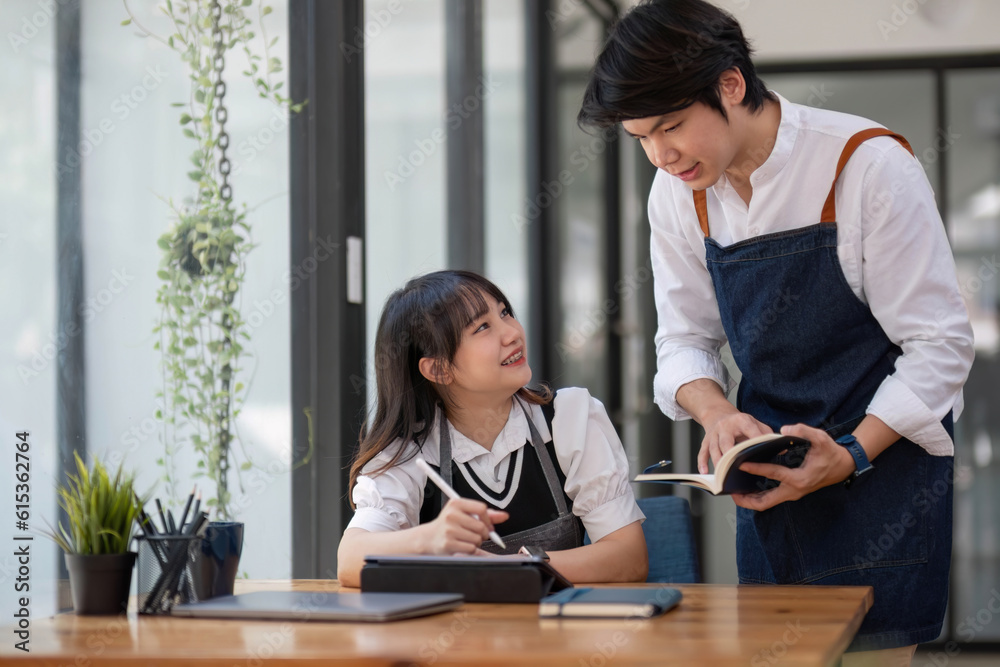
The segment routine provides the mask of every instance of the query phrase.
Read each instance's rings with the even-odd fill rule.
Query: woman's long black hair
[[[499,288],[483,276],[467,271],[450,270],[430,273],[413,279],[388,297],[378,324],[375,345],[376,411],[371,423],[362,430],[358,454],[350,469],[348,497],[353,508],[353,489],[363,467],[397,439],[412,440],[421,448],[431,427],[436,408],[441,399],[431,382],[424,378],[418,367],[420,359],[426,357],[448,364],[452,363],[466,327],[491,309],[490,298],[506,305],[513,316],[509,301]],[[530,403],[545,404],[552,400],[552,392],[545,386],[538,389],[522,388],[516,394]],[[398,464],[405,448],[401,447],[387,464],[371,472],[376,475]]]

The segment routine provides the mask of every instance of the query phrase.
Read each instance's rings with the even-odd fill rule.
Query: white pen
[[[430,480],[435,483],[446,496],[451,499],[460,499],[459,494],[451,487],[440,476],[424,459],[418,456],[415,460],[416,464],[422,471],[426,473]],[[490,530],[489,535],[490,539],[501,548],[506,549],[505,544],[495,530]],[[478,516],[474,514],[472,516],[478,520]]]

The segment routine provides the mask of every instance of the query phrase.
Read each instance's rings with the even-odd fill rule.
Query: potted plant
[[[79,456],[74,452],[77,474],[70,473],[57,490],[59,506],[67,513],[68,529],[59,522],[57,530],[50,530],[48,534],[64,552],[69,575],[74,608],[77,614],[117,614],[126,611],[133,566],[137,555],[128,549],[143,501],[137,496],[134,487],[134,475],[124,473],[121,464],[112,476],[98,459],[89,471]]]
[[[164,469],[163,479],[173,500],[178,498],[175,454],[184,447],[197,453],[195,477],[209,480],[205,504],[214,514],[202,546],[205,563],[214,563],[213,591],[231,593],[243,542],[243,524],[234,520],[238,508],[233,501],[232,479],[253,465],[237,436],[236,422],[246,398],[247,385],[241,372],[251,331],[240,311],[240,296],[252,243],[246,203],[237,206],[230,181],[227,86],[223,76],[227,55],[238,52],[247,64],[243,72],[260,97],[295,114],[304,107],[281,94],[282,82],[271,79],[282,70],[281,59],[270,55],[278,37],[268,37],[264,18],[273,11],[261,0],[167,0],[157,9],[169,19],[169,34],[160,36],[144,26],[124,0],[127,17],[121,24],[136,26],[145,38],[154,38],[178,54],[187,69],[190,91],[187,101],[174,103],[179,109],[179,131],[194,144],[186,174],[192,183],[192,194],[179,206],[170,201],[171,227],[158,240],[161,256],[157,302],[162,308],[154,332],[160,335],[154,346],[161,353],[163,388],[158,394],[163,406],[155,415],[163,422],[164,455],[159,461]]]
[[[178,496],[175,454],[188,446],[197,454],[195,477],[207,477],[209,484],[205,505],[213,510],[214,518],[231,524],[238,509],[233,503],[232,478],[253,465],[238,439],[236,423],[248,389],[241,377],[251,332],[238,307],[249,254],[252,249],[246,204],[236,205],[230,180],[232,166],[228,154],[226,87],[223,75],[227,54],[240,51],[247,64],[244,72],[260,97],[296,113],[303,107],[280,94],[282,83],[271,80],[282,68],[280,59],[270,54],[278,37],[268,37],[264,19],[272,10],[262,2],[250,0],[167,0],[158,8],[170,21],[170,35],[160,36],[144,26],[124,0],[127,17],[121,24],[136,26],[144,37],[158,40],[178,54],[188,70],[190,93],[187,101],[174,103],[179,110],[179,130],[194,146],[186,169],[194,191],[180,206],[170,202],[172,222],[169,230],[157,240],[162,256],[157,276],[162,280],[156,297],[162,312],[153,332],[160,335],[154,346],[161,354],[163,375],[162,407],[155,415],[163,422],[164,457],[159,460],[164,469],[163,477],[172,499]]]

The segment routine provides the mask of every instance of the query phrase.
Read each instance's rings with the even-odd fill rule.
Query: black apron
[[[572,503],[563,489],[564,480],[553,461],[554,442],[544,443],[530,417],[530,413],[520,399],[515,397],[528,423],[532,447],[526,445],[512,453],[504,489],[510,489],[512,484],[517,483],[517,489],[506,510],[511,515],[507,522],[497,524],[495,528],[508,548],[502,549],[488,540],[480,546],[485,551],[497,554],[515,554],[523,544],[537,546],[549,551],[566,550],[584,545],[582,521],[570,511]],[[443,409],[439,409],[439,444],[440,476],[463,497],[482,500],[495,509],[502,509],[482,493],[467,482],[457,467],[463,465],[452,460],[452,446],[449,426]],[[420,522],[425,523],[435,518],[449,499],[434,485],[429,482],[425,488],[424,501],[420,515]],[[465,472],[475,477],[471,468],[466,467]],[[516,481],[513,476],[519,471],[521,476]],[[523,457],[519,465],[516,457]]]

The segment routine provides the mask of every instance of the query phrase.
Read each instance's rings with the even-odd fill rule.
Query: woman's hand
[[[706,430],[706,435],[702,442],[697,459],[699,473],[705,474],[709,472],[708,461],[710,457],[715,465],[723,454],[734,446],[737,442],[751,438],[772,433],[769,427],[748,414],[739,412],[727,402],[731,409],[722,412],[716,416],[709,417],[702,424]]]
[[[844,481],[855,469],[854,459],[845,447],[837,443],[824,431],[801,424],[782,426],[781,434],[800,437],[810,441],[811,445],[799,468],[789,468],[781,465],[761,463],[744,463],[739,467],[743,471],[778,481],[781,485],[760,493],[748,494],[732,494],[737,505],[752,510],[766,510],[788,500],[796,500],[818,489]]]
[[[476,554],[482,542],[486,540],[495,523],[501,523],[510,516],[505,512],[489,509],[484,502],[468,499],[452,499],[447,502],[437,518],[416,528],[420,531],[420,552],[434,554]]]

